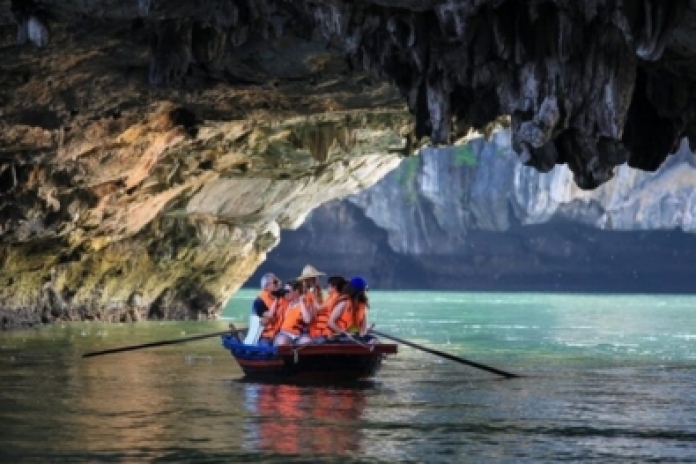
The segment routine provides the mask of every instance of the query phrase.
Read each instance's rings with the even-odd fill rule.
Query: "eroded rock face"
[[[423,2],[394,0],[321,0],[289,2],[282,0],[211,0],[206,2],[149,0],[121,2],[106,0],[90,1],[3,0],[0,4],[0,21],[5,24],[5,39],[43,49],[67,46],[71,73],[98,57],[107,71],[98,82],[69,85],[73,108],[118,75],[131,73],[159,88],[185,85],[202,91],[214,82],[243,83],[307,77],[302,65],[324,72],[336,71],[327,49],[347,57],[349,68],[363,70],[396,86],[416,120],[416,137],[429,136],[435,143],[445,144],[472,128],[483,129],[498,117],[508,117],[513,131],[513,147],[526,163],[545,173],[557,164],[568,164],[579,187],[591,190],[612,177],[614,167],[623,164],[654,171],[684,136],[694,140],[694,99],[691,81],[696,29],[696,7],[686,0],[598,0],[586,1],[548,0],[525,2],[514,0],[432,0]],[[12,100],[14,89],[35,72],[35,60],[22,60],[14,67],[4,99]],[[268,40],[305,40],[291,53],[280,53]],[[312,48],[325,51],[302,63],[302,53]],[[54,95],[64,86],[47,83],[46,94]],[[59,124],[62,115],[43,113],[41,117]],[[204,95],[196,95],[192,100],[211,109]],[[121,60],[122,70],[108,66],[112,59]],[[33,118],[47,109],[34,105]],[[63,32],[69,35],[70,43],[60,42]],[[250,60],[264,65],[249,67]]]
[[[693,154],[686,143],[654,173],[637,170],[626,165],[620,166],[614,179],[592,191],[581,190],[572,181],[572,174],[566,166],[558,166],[545,175],[522,165],[511,150],[509,131],[500,131],[489,141],[478,139],[471,141],[467,148],[424,149],[419,157],[405,161],[414,164],[411,176],[403,167],[388,176],[372,188],[346,199],[358,207],[378,226],[388,232],[390,248],[399,253],[415,255],[422,253],[448,254],[457,252],[466,241],[467,232],[476,230],[504,232],[518,224],[524,226],[559,221],[578,223],[602,230],[625,231],[680,230],[686,232],[696,232],[696,171]],[[460,150],[468,150],[471,161],[470,165],[461,162]]]
[[[0,221],[5,241],[0,248],[1,264],[0,305],[5,326],[16,320],[18,307],[42,321],[62,319],[137,320],[144,318],[196,319],[214,317],[224,302],[265,258],[266,252],[277,244],[280,228],[295,228],[311,210],[326,201],[347,195],[373,184],[400,162],[409,126],[407,113],[376,112],[365,115],[348,113],[297,118],[271,124],[246,121],[198,124],[195,135],[176,123],[180,108],[165,107],[129,126],[126,117],[108,127],[98,125],[62,145],[55,158],[33,165],[10,164],[3,169],[3,196],[7,201]]]
[[[21,308],[27,308],[26,319],[80,318],[205,317],[250,274],[277,239],[279,227],[295,227],[313,206],[371,184],[427,136],[436,143],[447,143],[472,128],[485,129],[496,119],[512,127],[512,145],[527,164],[543,172],[566,162],[579,188],[594,189],[612,176],[614,167],[623,164],[655,170],[682,137],[693,138],[692,63],[696,14],[691,2],[648,0],[539,1],[495,0],[458,1],[344,0],[287,1],[283,0],[126,0],[0,0],[0,286],[1,325],[10,325]]]
[[[411,152],[412,124],[393,89],[359,74],[347,75],[344,59],[329,53],[301,21],[288,23],[294,9],[247,1],[197,2],[42,2],[1,0],[0,9],[0,159],[0,327],[60,319],[138,320],[145,317],[191,319],[214,317],[226,299],[243,283],[277,242],[280,228],[295,228],[314,206],[371,185]]]

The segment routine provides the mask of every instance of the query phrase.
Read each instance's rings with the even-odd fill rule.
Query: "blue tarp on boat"
[[[232,353],[237,358],[249,360],[265,360],[277,357],[278,351],[276,346],[269,346],[247,345],[240,342],[238,338],[230,335],[221,336],[222,345]]]

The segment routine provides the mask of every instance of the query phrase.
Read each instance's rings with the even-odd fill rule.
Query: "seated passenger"
[[[288,304],[283,316],[279,331],[274,340],[274,345],[306,344],[312,341],[308,334],[308,326],[311,321],[311,312],[306,306],[305,299],[302,294],[303,288],[303,283],[298,281],[291,284],[291,290],[288,296]]]
[[[291,290],[291,285],[289,282],[285,287],[271,292],[275,299],[274,305],[269,311],[265,313],[261,321],[263,329],[258,342],[259,346],[272,346],[275,338],[281,327],[285,313],[288,307],[288,296]]]
[[[367,310],[369,304],[366,292],[368,288],[367,282],[362,277],[354,277],[346,284],[333,309],[329,318],[327,325],[334,335],[344,335],[349,337],[353,335],[357,335],[364,339],[373,339],[367,336]]]
[[[321,285],[319,281],[319,276],[327,275],[324,273],[319,271],[309,264],[304,267],[301,275],[296,279],[304,284],[304,288],[303,290],[307,307],[314,314],[319,306],[323,303],[323,297]]]
[[[273,273],[265,273],[261,279],[261,291],[252,303],[252,309],[249,322],[249,328],[244,343],[247,344],[255,344],[259,341],[259,337],[262,336],[263,329],[269,316],[272,316],[275,312],[275,306],[276,298],[272,293],[279,288],[280,282]]]
[[[326,337],[330,336],[333,332],[328,326],[328,320],[334,307],[337,303],[343,289],[347,282],[347,280],[341,276],[330,276],[327,281],[328,294],[322,305],[316,306],[309,329],[309,334],[313,339]]]

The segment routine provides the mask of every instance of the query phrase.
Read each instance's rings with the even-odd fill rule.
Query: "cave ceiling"
[[[94,118],[135,114],[159,99],[179,103],[192,111],[194,118],[224,120],[244,118],[254,111],[300,114],[358,107],[406,105],[415,122],[415,137],[437,144],[449,144],[471,129],[480,130],[504,115],[511,126],[514,149],[525,163],[545,173],[557,164],[568,164],[581,188],[592,189],[611,179],[614,167],[624,163],[643,170],[656,170],[683,137],[696,140],[694,81],[696,74],[696,1],[633,0],[359,0],[218,0],[202,1],[166,0],[0,0],[0,161],[19,162],[26,157],[49,156],[57,149],[34,138],[16,135],[38,129],[56,131],[75,130]],[[390,83],[380,99],[359,99],[364,87]],[[237,89],[234,95],[219,88]]]
[[[245,282],[279,240],[280,230],[296,228],[310,211],[325,202],[368,188],[423,144],[449,145],[474,131],[488,132],[495,123],[510,127],[513,148],[524,163],[544,173],[561,163],[568,165],[579,188],[591,190],[611,179],[617,166],[626,164],[645,171],[657,170],[683,139],[696,140],[696,1],[622,0],[311,0],[0,0],[0,328],[37,320],[137,320],[141,317],[196,318],[215,316],[223,302]]]

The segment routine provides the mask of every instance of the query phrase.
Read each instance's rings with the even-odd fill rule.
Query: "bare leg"
[[[312,340],[309,336],[305,335],[303,335],[297,340],[296,344],[301,345],[307,344],[312,342]]]
[[[280,333],[278,334],[277,334],[274,340],[274,346],[291,345],[292,345],[292,339],[288,336],[284,334]]]

